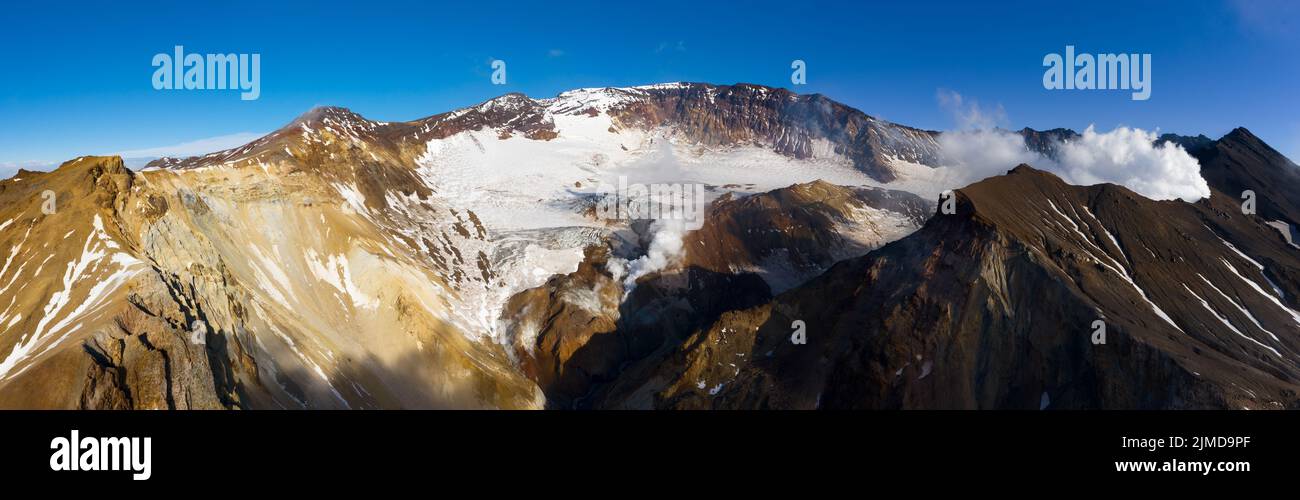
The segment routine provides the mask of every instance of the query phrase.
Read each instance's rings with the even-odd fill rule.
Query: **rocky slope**
[[[887,182],[896,179],[892,164],[895,159],[935,166],[940,158],[936,132],[916,129],[879,120],[817,94],[801,96],[782,89],[740,84],[733,86],[717,87],[700,84],[681,84],[655,87],[625,98],[619,95],[618,103],[608,110],[618,125],[643,127],[674,126],[680,134],[707,145],[730,145],[757,142],[770,145],[778,152],[800,158],[840,155],[850,158],[855,166],[876,180]]]
[[[318,107],[271,134],[238,148],[185,159],[158,159],[135,173],[113,157],[78,158],[49,173],[25,172],[0,184],[0,246],[10,249],[0,277],[3,318],[0,322],[0,406],[80,408],[315,408],[540,407],[545,399],[536,373],[521,361],[502,313],[513,296],[600,263],[583,257],[589,247],[615,249],[620,265],[639,258],[652,238],[614,244],[646,223],[596,219],[590,211],[591,187],[629,176],[637,181],[706,183],[710,198],[740,196],[828,176],[856,183],[870,181],[866,159],[902,153],[901,138],[924,142],[928,134],[878,121],[824,98],[747,85],[672,84],[624,89],[584,89],[541,100],[515,94],[412,122],[374,122],[342,108]],[[879,211],[852,200],[833,220],[862,226],[834,255],[864,251],[915,228],[917,207],[896,201]],[[755,303],[769,296],[762,278],[716,273],[719,284],[742,278],[755,299],[712,306],[716,311]],[[798,264],[806,275],[831,262],[831,255],[806,244],[814,254]],[[655,285],[632,292],[620,280],[616,304],[625,293],[654,295]],[[44,192],[53,192],[58,209],[43,214]],[[764,262],[738,259],[734,264],[756,272]],[[753,259],[769,258],[772,251],[756,247]],[[702,322],[690,314],[682,330]],[[678,176],[662,178],[666,165]]]
[[[0,386],[0,402],[11,407],[215,408],[528,407],[540,404],[540,394],[528,380],[518,376],[499,346],[475,341],[451,324],[450,285],[426,264],[433,259],[382,226],[389,221],[374,215],[383,198],[341,198],[330,182],[356,173],[325,170],[305,172],[293,155],[345,155],[343,147],[335,151],[291,151],[283,159],[245,168],[218,168],[132,173],[116,158],[82,158],[45,175],[26,177],[4,189],[6,216],[24,230],[3,232],[16,258],[4,277],[22,287],[5,293],[14,307],[6,318],[14,335],[3,335],[5,358]],[[400,171],[374,164],[356,170],[400,186]],[[42,191],[52,190],[61,204],[52,216],[39,213]],[[59,245],[65,238],[85,245]]]
[[[727,273],[750,272],[758,274],[774,292],[780,293],[819,274],[837,261],[861,255],[909,234],[921,226],[933,210],[934,203],[909,193],[877,188],[851,188],[815,181],[746,197],[721,200],[712,208],[701,229],[684,237],[685,249],[684,264],[710,271]]]
[[[1198,204],[1150,201],[1115,185],[1071,187],[1050,174],[1024,166],[959,191],[956,215],[936,215],[919,231],[866,256],[841,262],[818,278],[757,307],[727,312],[715,323],[694,333],[663,361],[632,366],[598,396],[597,407],[736,408],[1295,408],[1300,372],[1300,315],[1296,298],[1298,255],[1258,219],[1242,214],[1236,201],[1220,192]],[[790,342],[793,322],[806,322],[807,345]],[[1098,319],[1106,326],[1106,344],[1092,342]]]
[[[565,125],[562,117],[608,117],[608,132],[669,130],[672,137],[689,144],[707,147],[758,145],[794,159],[843,158],[874,180],[886,183],[896,178],[893,163],[896,159],[931,166],[939,164],[938,132],[921,130],[881,120],[817,94],[799,95],[784,89],[747,84],[717,85],[698,83],[674,83],[625,88],[598,88],[573,90],[548,99],[536,99],[514,92],[472,107],[435,115],[411,122],[369,122],[342,108],[322,108],[302,117],[297,122],[328,121],[352,137],[383,143],[386,149],[423,148],[429,140],[444,139],[466,131],[490,129],[499,140],[516,136],[545,141],[559,137]],[[151,167],[188,168],[229,163],[233,158],[276,152],[271,146],[282,134],[296,132],[293,125],[241,148],[188,159],[165,158],[149,163]]]
[[[840,259],[861,255],[918,228],[933,205],[912,194],[875,188],[850,188],[815,182],[742,198],[727,196],[713,202],[701,228],[681,235],[682,255],[669,265],[634,280],[626,276],[627,265],[616,256],[616,245],[591,246],[576,272],[552,277],[543,285],[513,296],[502,314],[511,344],[524,372],[545,390],[550,408],[586,407],[583,400],[594,386],[616,379],[626,365],[633,362],[652,363],[671,351],[692,331],[715,321],[722,312],[766,302],[774,292],[781,292],[816,276]]]
[[[1263,408],[1296,407],[1300,280],[1294,235],[1300,204],[1293,194],[1297,167],[1241,128],[1218,141],[1173,137],[1198,158],[1214,195],[1196,204],[1151,201],[1115,185],[1075,187],[1027,165],[959,191],[956,214],[937,213],[934,201],[888,188],[901,167],[925,169],[941,161],[934,133],[883,122],[825,98],[752,85],[667,84],[628,88],[581,89],[543,100],[515,94],[411,122],[373,122],[342,108],[317,108],[251,144],[199,157],[158,160],[136,173],[112,157],[80,157],[48,173],[22,171],[0,187],[0,408]],[[595,208],[611,196],[606,187],[630,184],[698,187],[705,216],[697,229],[676,221],[605,217]],[[1045,154],[1071,131],[1022,131],[1030,148]],[[1240,191],[1258,193],[1259,214],[1242,214]],[[1106,326],[1107,343],[1092,344],[1095,321]],[[807,344],[789,342],[794,329],[805,331]]]
[[[1210,185],[1226,195],[1244,202],[1243,193],[1249,189],[1255,194],[1257,214],[1277,229],[1293,244],[1300,248],[1300,191],[1294,187],[1300,184],[1300,167],[1285,157],[1244,128],[1236,128],[1219,141],[1208,141],[1203,137],[1184,140],[1185,147],[1202,164],[1202,175]]]

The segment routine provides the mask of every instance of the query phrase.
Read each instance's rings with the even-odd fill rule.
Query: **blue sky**
[[[1096,127],[1105,130],[1121,125],[1217,137],[1236,126],[1245,126],[1294,159],[1300,159],[1300,56],[1300,3],[1281,0],[1228,0],[1164,2],[1010,2],[995,6],[977,2],[551,2],[483,3],[373,2],[222,2],[207,6],[189,2],[8,5],[0,25],[0,59],[8,69],[0,80],[0,174],[8,176],[16,166],[37,167],[87,154],[167,152],[187,142],[191,149],[218,149],[276,129],[316,104],[341,105],[378,121],[409,120],[472,104],[513,90],[542,98],[577,87],[638,85],[666,81],[745,82],[790,87],[791,60],[807,61],[807,84],[792,88],[801,93],[821,93],[879,117],[926,129],[954,129],[976,104],[986,121],[1009,128]],[[1062,52],[1068,43],[1082,52],[1152,53],[1153,84],[1150,101],[1132,101],[1126,91],[1049,91],[1042,87],[1043,55]],[[153,54],[168,52],[180,44],[190,53],[261,53],[261,98],[242,102],[235,91],[157,91],[151,85]],[[507,86],[490,84],[492,58],[507,61]],[[960,110],[941,96],[961,95]]]

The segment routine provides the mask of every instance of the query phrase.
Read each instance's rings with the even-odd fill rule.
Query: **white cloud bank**
[[[202,139],[166,146],[117,152],[110,154],[128,158],[144,158],[168,156],[182,158],[192,156],[197,156],[240,146],[261,138],[264,134],[248,132],[232,134]]]
[[[1027,149],[1023,135],[1001,130],[952,131],[941,134],[939,140],[945,160],[940,182],[950,187],[959,187],[988,177],[1000,175],[1021,162],[1054,173],[1070,184],[1083,185],[1110,183],[1122,185],[1148,198],[1160,200],[1180,199],[1191,202],[1210,196],[1209,186],[1201,176],[1199,163],[1180,146],[1167,142],[1156,144],[1157,133],[1124,126],[1107,132],[1098,132],[1090,125],[1079,137],[1057,143],[1055,159]]]
[[[1108,132],[1098,132],[1091,125],[1078,137],[1053,144],[1054,156],[1050,157],[1029,149],[1022,134],[996,128],[1008,121],[1002,105],[989,108],[952,90],[939,89],[936,95],[937,105],[951,116],[958,129],[939,135],[943,166],[925,174],[929,181],[945,189],[956,189],[986,178],[999,175],[1022,163],[1053,173],[1072,185],[1089,185],[1112,183],[1122,185],[1148,198],[1160,200],[1181,199],[1191,202],[1210,196],[1209,186],[1200,175],[1200,164],[1180,146],[1166,142],[1156,144],[1157,132],[1120,126]]]
[[[1063,173],[1062,177],[1073,183],[1087,185],[1109,182],[1123,185],[1149,198],[1162,200],[1178,198],[1191,202],[1211,196],[1208,184],[1201,176],[1199,163],[1180,146],[1167,142],[1156,144],[1157,133],[1122,126],[1107,133],[1097,133],[1091,125],[1078,141],[1067,141],[1060,146],[1058,170]]]

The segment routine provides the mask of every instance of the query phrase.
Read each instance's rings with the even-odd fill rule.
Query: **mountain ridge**
[[[1300,263],[1290,240],[1300,203],[1286,188],[1295,185],[1294,164],[1242,127],[1217,140],[1175,137],[1198,159],[1212,194],[1197,202],[1149,200],[1120,185],[1075,186],[1026,164],[954,191],[954,211],[883,182],[902,159],[928,160],[935,133],[883,122],[827,99],[750,85],[665,84],[635,88],[580,89],[543,100],[512,94],[409,122],[375,122],[339,107],[315,107],[272,133],[239,147],[132,171],[116,157],[83,157],[0,184],[0,407],[145,408],[1291,408],[1300,378]],[[594,214],[600,186],[621,177],[633,183],[702,183],[706,218],[699,229],[681,230],[667,221],[601,219]],[[1048,145],[1071,130],[1025,131],[1027,143]],[[1259,216],[1242,213],[1242,190],[1258,194]],[[788,343],[796,320],[807,326],[807,344]],[[1108,344],[1091,345],[1091,325],[1105,324]],[[55,209],[45,210],[43,192],[54,192]]]
[[[1203,205],[1145,200],[1120,186],[1072,187],[1049,173],[1023,166],[958,191],[956,215],[935,214],[922,229],[865,256],[841,261],[814,280],[782,294],[767,305],[724,313],[716,323],[697,331],[667,357],[635,365],[603,391],[595,407],[718,408],[1168,408],[1209,407],[1296,408],[1298,323],[1293,294],[1284,305],[1266,297],[1269,279],[1252,276],[1254,261],[1207,231],[1200,219],[1213,211]],[[1169,219],[1181,221],[1169,236],[1144,236],[1122,218],[1124,205],[1165,207]],[[807,322],[808,346],[790,344],[791,321]],[[1163,242],[1181,242],[1198,229],[1202,243],[1192,254]],[[1094,320],[1106,323],[1107,345],[1091,344]],[[1052,221],[1048,228],[1023,223],[1027,213]],[[1282,253],[1287,261],[1271,260],[1272,265],[1295,269],[1297,255]],[[716,368],[719,360],[737,365],[736,370]],[[1041,190],[1045,196],[1026,196],[1026,189]],[[1045,309],[1044,303],[1074,307]],[[1155,271],[1167,267],[1196,271]],[[1166,281],[1185,274],[1192,280]],[[1023,236],[1002,238],[1009,230]],[[1170,292],[1187,297],[1171,301]],[[1206,264],[1191,265],[1194,256]]]
[[[720,85],[680,82],[629,87],[584,88],[563,92],[552,98],[534,99],[515,91],[473,105],[405,122],[373,122],[343,107],[318,105],[267,137],[301,126],[306,121],[333,119],[379,135],[406,147],[432,139],[499,124],[502,139],[518,133],[530,139],[547,140],[555,137],[555,123],[547,118],[554,114],[612,113],[617,127],[648,128],[676,125],[705,145],[734,145],[763,140],[780,153],[801,159],[832,152],[816,150],[825,147],[852,159],[856,168],[885,183],[896,178],[888,162],[893,159],[933,164],[938,161],[936,133],[880,120],[818,94],[800,95],[785,89],[750,84]],[[266,142],[266,137],[243,146],[186,159],[161,158],[147,164],[145,168],[194,168],[235,160],[256,148],[255,144]],[[719,100],[730,104],[735,111],[711,112],[699,103],[717,104]],[[750,118],[741,124],[726,116]]]

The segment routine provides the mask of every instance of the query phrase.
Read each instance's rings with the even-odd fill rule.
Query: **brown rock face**
[[[745,197],[723,199],[712,207],[701,229],[686,237],[684,262],[708,271],[724,273],[753,272],[761,276],[777,294],[814,277],[839,260],[859,256],[910,233],[922,225],[933,209],[933,203],[909,193],[875,188],[850,188],[817,181]]]
[[[609,112],[624,127],[642,127],[675,126],[685,136],[707,145],[727,145],[757,143],[771,144],[776,151],[798,158],[811,158],[822,140],[835,152],[852,159],[856,167],[882,182],[893,181],[896,175],[889,166],[889,159],[894,158],[927,165],[937,165],[939,158],[937,132],[920,130],[879,120],[817,94],[797,95],[787,90],[746,84],[719,86],[704,84],[684,84],[647,90]]]
[[[723,85],[686,83],[621,89],[601,89],[616,127],[648,129],[671,126],[682,139],[705,146],[766,145],[779,153],[801,159],[832,153],[851,159],[856,167],[879,181],[888,182],[897,178],[889,163],[893,159],[934,166],[941,160],[936,132],[917,129],[877,119],[818,94],[801,95],[782,89],[749,84]],[[380,159],[401,163],[417,156],[426,141],[448,137],[460,132],[488,128],[499,130],[502,139],[517,135],[546,142],[559,134],[548,113],[596,116],[601,112],[593,107],[570,103],[561,98],[536,100],[514,92],[468,108],[409,122],[378,123],[369,121],[343,108],[325,107],[314,109],[279,131],[240,148],[187,159],[162,158],[148,165],[160,168],[192,168],[245,158],[274,159],[289,155],[278,143],[286,136],[300,133],[305,129],[331,132],[342,138],[352,137],[383,148]],[[372,161],[367,155],[356,160]]]
[[[116,158],[80,158],[49,173],[31,173],[4,182],[0,195],[0,245],[13,254],[0,272],[0,408],[324,408],[533,407],[541,404],[534,383],[514,371],[500,345],[475,342],[449,322],[450,279],[481,288],[497,277],[481,251],[462,255],[445,234],[460,225],[469,239],[483,239],[485,231],[474,215],[428,204],[430,189],[415,173],[411,152],[380,134],[378,125],[336,108],[320,108],[265,138],[235,150],[168,163],[169,170],[132,173]],[[443,244],[423,246],[413,236],[416,226],[427,235],[442,235]],[[52,193],[57,208],[46,214],[46,192]],[[388,205],[395,199],[403,202],[402,211]]]
[[[1236,206],[1220,193],[1198,204],[1150,201],[1117,186],[1073,187],[1046,173],[1022,166],[1005,175],[960,190],[956,215],[937,214],[920,231],[861,258],[841,262],[816,279],[755,308],[730,312],[684,341],[663,362],[630,369],[595,406],[604,407],[717,408],[1296,408],[1300,327],[1293,294],[1277,295],[1270,282],[1289,290],[1294,278],[1273,269],[1294,269],[1300,262],[1257,221],[1229,211]],[[807,344],[791,343],[795,322],[804,324]],[[1095,344],[1096,320],[1105,325],[1105,344]]]
[[[684,255],[672,266],[641,278],[629,292],[620,272],[610,271],[613,258],[605,247],[589,247],[585,260],[574,273],[552,277],[545,285],[512,296],[504,314],[521,368],[545,390],[550,408],[592,408],[605,397],[603,393],[627,379],[639,379],[647,367],[660,366],[694,331],[716,322],[724,313],[769,301],[771,283],[792,286],[816,275],[841,256],[860,255],[918,226],[929,204],[915,195],[879,189],[850,188],[815,182],[742,198],[723,197],[708,208],[703,228],[683,235]]]
[[[241,380],[257,380],[253,362],[241,354],[240,339],[216,337],[217,343],[194,342],[190,324],[205,317],[181,284],[150,272],[134,255],[140,251],[122,214],[133,210],[138,179],[117,157],[87,157],[68,162],[51,173],[30,173],[4,192],[5,218],[28,227],[24,232],[5,231],[14,255],[41,264],[33,270],[24,264],[4,268],[9,284],[3,291],[11,307],[4,314],[11,329],[28,333],[2,336],[0,346],[8,355],[0,385],[0,406],[16,408],[210,409],[240,407],[246,397]],[[166,211],[165,201],[154,196],[143,213],[154,218]],[[78,243],[50,246],[49,241],[70,241]]]
[[[603,353],[593,350],[578,352],[586,345],[592,342],[594,337],[614,334],[617,328],[619,304],[622,298],[623,285],[614,278],[606,267],[610,255],[605,247],[589,247],[585,258],[575,273],[554,276],[543,286],[527,290],[512,297],[506,307],[506,319],[510,325],[514,354],[522,371],[553,395],[551,405],[561,405],[586,392],[588,379],[594,374],[604,373],[615,368],[619,360],[613,353]]]
[[[1221,139],[1189,148],[1189,152],[1195,156],[1202,165],[1202,175],[1211,186],[1234,200],[1242,200],[1243,191],[1250,190],[1256,194],[1258,214],[1267,221],[1283,221],[1293,228],[1300,225],[1300,188],[1300,167],[1266,144],[1244,128],[1237,128]]]

